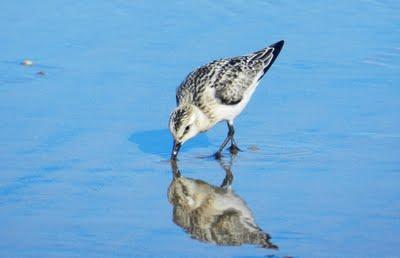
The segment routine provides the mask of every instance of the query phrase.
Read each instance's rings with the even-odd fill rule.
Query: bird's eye
[[[189,125],[185,127],[185,133],[187,133],[190,129],[190,125]]]

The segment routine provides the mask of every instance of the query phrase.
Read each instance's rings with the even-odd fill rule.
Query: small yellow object
[[[24,59],[26,60],[23,60],[21,64],[25,66],[32,66],[33,65],[33,61],[28,59]]]

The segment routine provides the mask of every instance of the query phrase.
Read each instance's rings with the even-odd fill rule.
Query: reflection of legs
[[[220,187],[223,188],[227,188],[232,184],[233,180],[233,174],[231,170],[231,167],[233,162],[231,157],[228,165],[224,163],[224,161],[220,159],[219,162],[221,166],[224,170],[226,174],[224,179]]]
[[[229,148],[231,154],[237,154],[240,150],[237,146],[236,142],[234,139],[234,135],[235,131],[233,125],[233,121],[227,121],[228,129],[228,133],[225,139],[221,145],[218,150],[214,155],[216,159],[220,159],[222,155],[221,154],[221,153],[229,141],[231,142],[231,146]]]

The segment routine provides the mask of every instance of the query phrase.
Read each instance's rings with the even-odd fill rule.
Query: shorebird
[[[215,154],[215,158],[219,159],[223,150],[228,143],[231,142],[229,149],[232,154],[238,153],[239,149],[234,139],[235,130],[233,124],[234,120],[242,111],[245,108],[261,79],[269,69],[279,54],[284,44],[283,40],[247,55],[216,60],[200,67],[191,72],[184,80],[177,89],[176,96],[177,106],[170,116],[169,123],[169,128],[174,140],[171,156],[172,161],[176,159],[180,148],[183,143],[195,136],[199,133],[207,131],[221,121],[227,121],[228,133],[226,137]]]

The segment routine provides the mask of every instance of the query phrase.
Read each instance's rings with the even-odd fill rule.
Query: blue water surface
[[[381,0],[339,1],[126,1],[122,0],[104,1],[6,1],[0,4],[0,257],[399,257],[400,231],[400,7],[399,1]],[[168,117],[175,104],[175,88],[191,70],[214,59],[245,54],[260,49],[281,39],[286,42],[281,54],[261,83],[249,105],[236,121],[237,142],[244,151],[233,159],[232,170],[234,177],[232,188],[247,204],[259,226],[269,234],[279,250],[264,249],[254,245],[222,246],[193,239],[172,221],[172,207],[167,198],[167,190],[172,179],[171,168],[168,159],[172,143],[167,127]],[[226,126],[221,124],[183,146],[178,167],[183,175],[219,186],[225,172],[216,161],[206,157],[214,152],[225,136]],[[19,64],[26,57],[35,63],[30,68]]]

